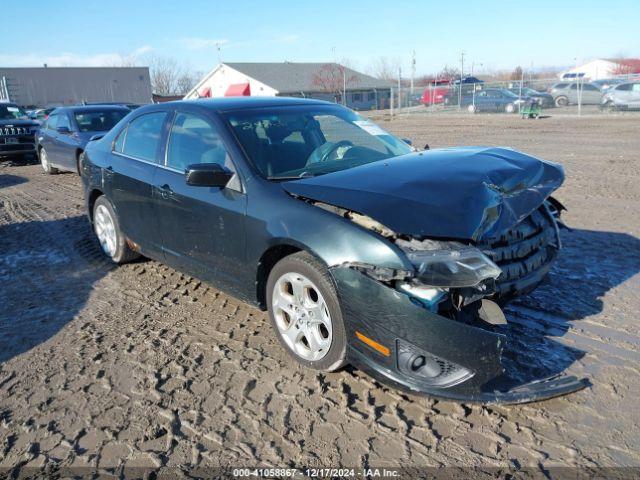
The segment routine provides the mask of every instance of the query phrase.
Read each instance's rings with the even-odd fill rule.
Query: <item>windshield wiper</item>
[[[314,177],[316,175],[306,171],[298,175],[290,176],[272,176],[266,178],[269,180],[289,180]]]

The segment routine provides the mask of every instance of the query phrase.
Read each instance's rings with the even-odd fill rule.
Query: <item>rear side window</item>
[[[637,84],[633,84],[632,91],[635,92],[640,92],[640,83],[635,83]]]
[[[54,115],[50,115],[47,121],[47,126],[45,127],[49,130],[56,130],[58,121],[58,114],[52,114]]]
[[[122,153],[135,158],[155,162],[157,157],[158,147],[159,147],[163,124],[166,114],[165,112],[157,112],[143,115],[133,120],[128,126],[123,148]]]
[[[204,163],[217,163],[232,169],[231,162],[223,143],[216,129],[206,120],[196,115],[188,113],[177,113],[170,134],[167,155],[167,166],[174,168],[181,171],[185,171],[189,165]]]
[[[616,90],[621,91],[630,91],[632,86],[632,84],[622,84],[617,87]]]
[[[79,129],[82,132],[89,132],[108,131],[120,121],[129,112],[124,110],[111,110],[107,111],[91,111],[75,112],[75,119]]]

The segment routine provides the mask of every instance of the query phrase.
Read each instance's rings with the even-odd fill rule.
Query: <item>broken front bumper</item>
[[[352,363],[387,383],[412,391],[465,402],[516,404],[542,400],[570,393],[588,386],[588,381],[571,376],[557,376],[519,385],[506,376],[500,362],[505,336],[440,316],[415,304],[405,295],[372,279],[359,271],[345,266],[331,268],[331,272],[336,282],[348,338],[366,340],[350,342],[349,358]]]

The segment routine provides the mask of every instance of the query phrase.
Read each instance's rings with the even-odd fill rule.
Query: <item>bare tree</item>
[[[149,64],[152,88],[153,92],[159,95],[174,95],[177,90],[177,83],[180,76],[180,71],[176,60],[172,58],[160,57],[155,56],[150,58]]]
[[[332,94],[335,101],[342,97],[343,89],[344,88],[354,84],[357,82],[357,76],[348,73],[347,68],[342,65],[335,63],[330,63],[322,66],[313,76],[312,81],[312,85],[318,88],[320,91]]]
[[[383,80],[392,81],[397,79],[399,70],[401,63],[399,59],[397,58],[379,57],[373,61],[368,70],[372,76]]]
[[[517,66],[513,71],[510,76],[510,80],[521,80],[521,79],[523,76],[523,69],[519,66]]]

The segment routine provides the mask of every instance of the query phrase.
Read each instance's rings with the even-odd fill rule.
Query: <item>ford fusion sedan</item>
[[[128,108],[121,106],[78,106],[74,107],[63,107],[53,110],[40,130],[37,137],[37,151],[43,170],[48,174],[56,174],[60,170],[79,172],[81,156],[90,139],[102,135],[108,131],[130,112]]]
[[[8,103],[0,103],[0,159],[5,158],[12,158],[35,154],[35,137],[39,124],[35,121],[29,120],[26,114],[21,108],[14,104]]]
[[[267,310],[276,335],[284,349],[297,361],[313,370],[334,371],[349,362],[400,388],[465,401],[519,403],[556,396],[581,389],[586,382],[570,376],[550,378],[523,385],[515,383],[503,370],[500,356],[507,337],[495,330],[507,323],[499,304],[536,287],[546,275],[560,248],[557,218],[562,206],[549,195],[563,183],[562,167],[510,149],[474,147],[417,152],[375,124],[338,105],[307,99],[267,98],[229,98],[168,103],[137,108],[100,139],[89,142],[81,169],[88,215],[103,251],[113,262],[124,263],[143,254],[210,283],[243,300]]]

